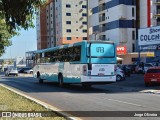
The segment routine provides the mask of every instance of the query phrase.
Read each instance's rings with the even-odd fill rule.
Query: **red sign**
[[[126,55],[127,53],[127,47],[125,46],[117,46],[117,55]]]

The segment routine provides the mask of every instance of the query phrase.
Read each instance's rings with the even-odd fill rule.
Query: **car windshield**
[[[152,65],[150,64],[145,64],[146,67],[152,67]]]
[[[150,69],[146,72],[149,73],[160,73],[160,69]]]

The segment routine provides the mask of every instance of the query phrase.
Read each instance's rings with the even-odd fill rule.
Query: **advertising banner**
[[[143,29],[139,29],[138,32],[138,38],[139,46],[148,45],[160,44],[160,26],[156,26],[158,27],[154,27]]]
[[[127,47],[125,46],[117,46],[117,55],[126,55],[127,53]]]

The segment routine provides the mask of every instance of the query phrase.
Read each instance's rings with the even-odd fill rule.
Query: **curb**
[[[160,94],[160,90],[154,90],[150,89],[152,90],[144,90],[139,92],[145,93],[149,93],[156,94]]]
[[[46,103],[35,98],[31,97],[27,95],[12,88],[6,85],[2,84],[0,84],[0,86],[5,88],[15,93],[28,99],[35,102],[35,103],[39,104],[47,109],[48,109],[65,118],[68,120],[83,120],[77,117],[71,117],[69,116],[74,116],[63,112],[61,112],[63,111],[59,109]]]

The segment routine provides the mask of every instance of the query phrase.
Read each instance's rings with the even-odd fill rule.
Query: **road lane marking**
[[[138,104],[127,102],[118,100],[112,99],[108,99],[106,100],[117,102],[126,104],[139,107],[145,107],[143,106]]]

